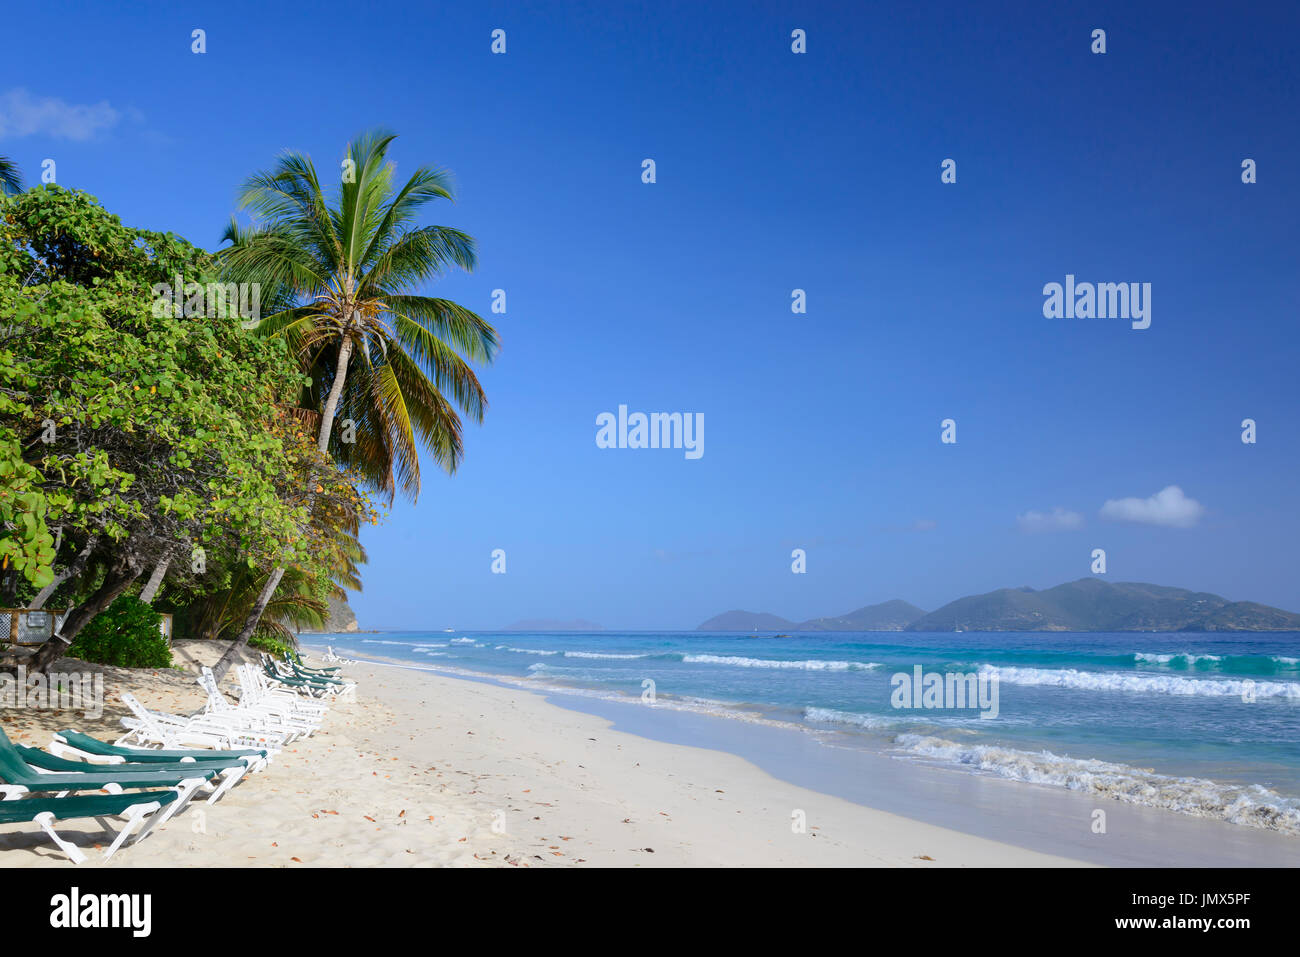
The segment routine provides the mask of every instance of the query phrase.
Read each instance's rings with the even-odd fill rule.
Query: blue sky
[[[60,184],[90,190],[129,224],[172,231],[214,249],[241,180],[293,147],[334,168],[350,135],[377,125],[395,130],[399,174],[427,162],[454,170],[460,198],[425,217],[476,236],[480,269],[441,281],[437,291],[489,316],[492,289],[507,290],[500,359],[481,374],[492,405],[483,426],[468,429],[466,462],[453,479],[427,469],[423,495],[363,538],[372,558],[355,605],[363,627],[492,629],[522,618],[587,618],[611,628],[689,628],[721,610],[746,607],[802,620],[900,596],[929,609],[964,594],[1005,586],[1047,586],[1088,575],[1092,548],[1107,550],[1107,578],[1186,586],[1300,610],[1296,314],[1300,209],[1296,9],[1154,5],[935,4],[864,8],[859,4],[366,4],[316,2],[266,18],[264,4],[51,4],[10,12],[12,35],[59,40],[10,45],[0,80],[0,147],[33,181],[52,157]],[[634,411],[703,413],[706,453],[597,448],[595,417],[624,404]],[[1044,283],[1078,281],[1152,283],[1152,325],[1042,316]],[[1146,499],[1173,484],[1201,506],[1174,528],[1160,509],[1102,507],[1108,500]],[[1028,532],[1018,518],[1062,508],[1076,527]],[[957,444],[940,443],[940,420],[957,420]],[[792,548],[807,549],[807,574],[791,573]],[[1240,442],[1244,417],[1258,421],[1257,444]],[[791,314],[794,288],[807,290],[808,314]],[[1090,53],[1092,29],[1106,29],[1107,53]],[[1258,162],[1258,183],[1241,183],[1242,159]],[[957,183],[940,183],[943,159],[957,160]],[[207,53],[190,53],[192,29],[206,30]],[[507,54],[489,52],[494,28],[506,30]],[[793,29],[807,31],[807,54],[790,52]],[[506,550],[507,574],[490,573],[495,548]],[[657,183],[640,181],[644,158],[656,160]]]

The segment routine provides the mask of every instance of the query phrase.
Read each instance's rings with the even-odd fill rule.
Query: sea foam
[[[898,725],[898,720],[861,713],[840,711],[835,709],[808,706],[803,709],[803,717],[809,722],[850,725],[870,729],[879,729]]]
[[[1134,659],[1139,662],[1162,664],[1168,664],[1178,661],[1185,661],[1189,666],[1201,662],[1218,662],[1222,660],[1221,656],[1208,654],[1201,655],[1190,653],[1171,653],[1167,654],[1157,653],[1135,652]]]
[[[737,656],[724,656],[704,654],[698,655],[687,654],[682,657],[682,662],[691,663],[718,664],[736,667],[820,671],[846,671],[871,670],[880,667],[879,663],[813,659],[809,660],[786,660],[760,659]]]
[[[1043,669],[985,665],[979,671],[1004,683],[1029,686],[1044,686],[1097,691],[1117,691],[1194,696],[1235,697],[1251,694],[1257,699],[1272,698],[1300,700],[1300,682],[1270,681],[1256,681],[1252,679],[1225,679],[1189,678],[1164,675],[1080,671],[1075,669]]]
[[[1094,759],[1078,759],[1060,756],[1048,751],[1031,752],[997,746],[960,744],[929,736],[902,733],[895,740],[895,745],[908,755],[955,763],[1014,780],[1055,786],[1104,796],[1132,804],[1162,808],[1182,813],[1300,835],[1300,809],[1296,802],[1260,785],[1233,785],[1188,777],[1176,777]]]

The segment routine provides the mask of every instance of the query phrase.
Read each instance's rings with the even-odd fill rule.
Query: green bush
[[[69,656],[92,662],[122,667],[143,668],[162,668],[171,666],[171,651],[160,630],[161,614],[134,596],[121,596],[111,605],[89,622],[74,640],[68,652]]]
[[[294,650],[292,645],[281,638],[267,635],[254,634],[249,641],[249,646],[265,651],[274,656],[283,660],[287,658],[290,651]]]

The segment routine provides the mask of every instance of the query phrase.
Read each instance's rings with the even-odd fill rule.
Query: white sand
[[[730,754],[653,741],[611,730],[607,720],[554,706],[533,692],[362,662],[345,670],[359,685],[358,702],[335,705],[318,735],[287,747],[266,772],[245,779],[216,806],[196,803],[140,844],[126,848],[105,866],[94,852],[83,867],[156,866],[199,863],[205,866],[880,866],[1057,866],[1077,863],[866,808],[789,784]],[[108,698],[130,689],[147,705],[177,712],[197,711],[204,699],[190,676],[180,672],[138,672],[110,669]],[[70,866],[33,825],[0,825],[0,866]],[[97,723],[51,714],[4,715],[5,729],[13,740],[44,746],[53,728],[75,726],[102,737],[119,735],[116,710]],[[75,821],[59,830],[82,846],[107,845],[94,821]],[[220,649],[193,642],[184,655],[205,662]],[[795,811],[806,814],[806,834],[791,829]]]

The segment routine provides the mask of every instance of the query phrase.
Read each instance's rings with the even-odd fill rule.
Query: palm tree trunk
[[[158,591],[171,561],[171,555],[166,555],[155,566],[151,575],[138,598],[145,604],[151,604]]]
[[[236,638],[213,669],[215,679],[219,683],[247,645],[286,569],[283,565],[275,567]],[[335,416],[346,379],[348,364],[353,345],[349,333],[352,323],[351,318],[344,326],[333,383],[323,410],[318,442],[318,451],[327,453]],[[309,517],[314,502],[316,477],[314,472],[309,475],[307,509]]]
[[[92,535],[85,546],[75,557],[73,561],[36,595],[29,607],[34,610],[42,609],[58,587],[68,580],[77,576],[83,571],[91,553],[98,542],[98,535]]]
[[[346,378],[347,368],[353,344],[345,329],[344,338],[340,345],[336,371],[329,395],[322,413],[322,419],[318,442],[318,450],[323,453],[327,452],[334,420]]]
[[[280,582],[285,571],[285,567],[279,566],[270,574],[239,634],[231,644],[213,669],[215,680],[219,683],[247,645],[263,613]]]

